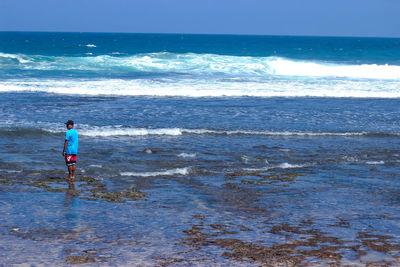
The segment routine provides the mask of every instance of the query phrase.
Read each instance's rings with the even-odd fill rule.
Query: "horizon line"
[[[258,36],[263,37],[261,36],[270,37],[311,37],[334,38],[366,38],[389,39],[400,39],[400,37],[380,36],[368,36],[356,35],[352,36],[346,35],[311,35],[281,34],[283,35],[275,34],[257,34],[235,33],[184,33],[170,32],[166,33],[154,32],[119,32],[117,31],[113,32],[91,31],[52,31],[40,30],[36,31],[26,30],[0,30],[0,33],[6,33],[4,32],[15,33],[76,33],[80,34],[84,33],[93,34],[142,34],[147,35],[145,34],[166,35],[207,35],[216,36],[220,35],[227,36]]]

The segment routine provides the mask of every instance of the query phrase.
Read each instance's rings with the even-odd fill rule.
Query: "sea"
[[[28,266],[67,266],[78,263],[95,266],[400,266],[400,39],[386,38],[162,34],[23,32],[0,32],[0,267],[24,264]],[[67,171],[62,153],[67,120],[73,120],[80,137],[75,183],[66,183]]]

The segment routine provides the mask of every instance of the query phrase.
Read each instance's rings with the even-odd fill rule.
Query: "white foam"
[[[182,130],[178,128],[164,128],[156,129],[134,128],[127,128],[109,127],[92,127],[92,129],[82,129],[79,134],[94,137],[100,137],[123,136],[137,136],[158,135],[169,135],[171,136],[182,135]]]
[[[144,153],[145,152],[147,154],[151,154],[154,152],[150,149],[145,149]]]
[[[15,54],[1,53],[0,51],[0,58],[10,59],[14,59],[18,61],[18,63],[25,64],[23,63],[28,63],[32,62],[32,59],[28,56],[19,54]],[[3,65],[0,65],[0,70],[2,66]]]
[[[42,80],[28,79],[8,80],[0,81],[0,92],[40,92],[73,95],[95,95],[154,96],[207,97],[240,97],[244,96],[263,97],[347,97],[370,98],[400,98],[400,81],[352,81],[348,80],[336,81],[323,80],[313,81],[303,81],[290,79],[286,80],[253,81],[241,82],[198,78],[200,79],[175,79],[169,80],[165,79],[153,80],[146,79],[130,80],[112,79],[84,80],[78,79],[72,80],[52,79]]]
[[[98,47],[96,45],[92,44],[87,44],[86,47],[93,48]]]
[[[292,164],[285,162],[287,163],[276,164],[278,165],[272,165],[260,168],[244,168],[245,171],[266,171],[274,169],[281,169],[304,168],[310,166],[306,164]]]
[[[125,176],[148,177],[161,176],[186,175],[189,174],[190,170],[191,169],[188,167],[183,168],[177,168],[163,171],[153,172],[121,172],[120,175]]]
[[[355,156],[343,156],[342,159],[349,162],[358,162],[360,161],[359,157]]]
[[[296,168],[302,168],[307,167],[307,165],[301,164],[295,164],[283,163],[279,165],[278,164],[277,168],[285,169]]]
[[[270,68],[271,73],[276,75],[314,77],[341,77],[354,78],[377,79],[400,79],[400,66],[388,65],[365,64],[359,65],[342,65],[329,63],[296,61],[282,58],[276,58],[276,60],[272,61],[268,64]]]
[[[89,166],[89,167],[98,168],[102,168],[102,165],[100,164],[92,164],[90,165]]]
[[[386,163],[383,161],[367,161],[366,164],[373,165],[382,165]]]
[[[82,129],[79,133],[86,136],[99,137],[124,136],[136,136],[159,135],[164,135],[177,136],[185,134],[192,134],[201,135],[206,134],[229,135],[255,135],[278,136],[305,136],[303,137],[312,136],[361,136],[366,133],[334,133],[324,132],[320,133],[314,132],[283,132],[261,131],[243,131],[239,130],[235,131],[231,131],[200,129],[171,128],[146,129],[144,128],[124,128],[102,127],[92,127],[95,129],[89,130]]]
[[[197,154],[195,153],[181,153],[177,155],[179,156],[177,157],[188,158],[195,158]]]

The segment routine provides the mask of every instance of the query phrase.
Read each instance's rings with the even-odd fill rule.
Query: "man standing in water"
[[[78,151],[78,134],[76,130],[74,128],[74,122],[71,120],[69,120],[65,123],[68,130],[66,133],[65,137],[64,148],[62,154],[65,158],[65,161],[68,168],[69,175],[67,179],[68,180],[72,180],[75,178],[76,162],[77,155]]]

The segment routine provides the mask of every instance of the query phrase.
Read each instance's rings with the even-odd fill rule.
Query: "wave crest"
[[[227,130],[201,129],[178,128],[180,127],[170,128],[142,128],[115,126],[93,126],[79,124],[76,127],[80,135],[90,137],[125,137],[156,136],[171,136],[194,135],[223,135],[227,136],[232,135],[252,135],[286,137],[371,137],[399,137],[400,133],[392,132],[320,132],[280,131],[258,130]],[[65,132],[65,129],[55,124],[44,125],[40,128],[33,128],[34,126],[28,123],[24,127],[22,124],[17,127],[10,126],[8,127],[0,127],[0,136],[31,135],[39,135],[60,134]],[[196,157],[195,153],[190,154],[182,153],[178,157]],[[145,153],[151,153],[151,150],[147,151]]]
[[[79,130],[80,134],[85,136],[96,137],[130,136],[144,136],[157,135],[178,136],[187,134],[196,135],[250,135],[271,136],[294,137],[322,137],[326,136],[328,137],[332,136],[345,137],[359,137],[366,136],[364,137],[396,136],[400,136],[400,133],[385,133],[363,132],[310,132],[282,131],[266,131],[244,130],[224,130],[202,129],[174,128],[157,128],[153,129],[139,128],[127,128],[108,126],[102,127],[85,127]]]
[[[211,75],[222,74],[231,77],[254,77],[288,76],[315,77],[333,77],[363,79],[383,79],[400,80],[400,66],[392,65],[380,65],[372,64],[350,65],[316,61],[304,61],[278,57],[264,57],[234,56],[210,54],[196,54],[192,53],[180,54],[164,52],[123,56],[119,56],[115,54],[107,55],[73,57],[69,56],[49,56],[0,53],[0,69],[6,69],[55,70],[66,71],[70,70],[103,71],[161,73],[180,73],[192,75]],[[87,47],[96,47],[92,43]]]

